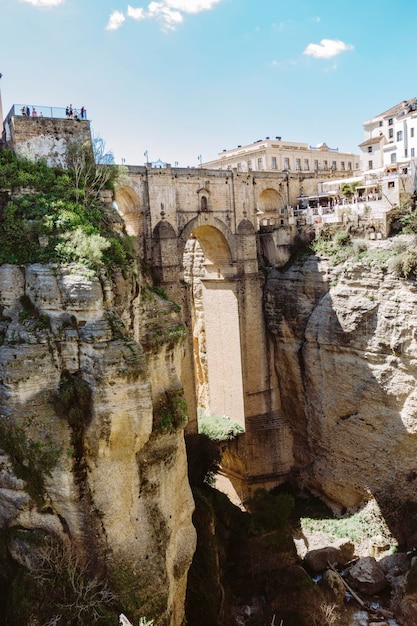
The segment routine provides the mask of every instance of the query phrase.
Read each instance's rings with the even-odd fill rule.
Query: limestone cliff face
[[[337,509],[357,507],[372,496],[383,506],[415,500],[416,473],[417,415],[416,367],[417,363],[417,292],[415,280],[403,281],[377,263],[363,261],[340,268],[330,269],[325,260],[312,256],[284,273],[272,271],[267,282],[265,306],[269,330],[272,334],[275,350],[275,359],[281,390],[283,407],[292,427],[296,465],[301,482],[323,495]]]
[[[138,612],[130,618],[136,620],[141,614],[156,618],[156,624],[180,625],[182,621],[187,572],[195,547],[195,532],[191,522],[193,502],[187,478],[186,459],[182,428],[185,410],[180,379],[184,328],[179,321],[177,307],[131,278],[115,275],[113,283],[66,268],[38,265],[22,267],[6,265],[0,267],[0,394],[2,426],[0,436],[0,527],[13,557],[23,564],[30,560],[28,543],[19,545],[7,535],[13,528],[47,533],[74,547],[78,554],[118,583],[122,600],[130,601]]]

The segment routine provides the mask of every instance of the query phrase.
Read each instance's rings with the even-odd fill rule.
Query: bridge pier
[[[258,486],[271,487],[284,481],[292,466],[292,438],[281,407],[279,389],[263,312],[263,294],[264,276],[258,269],[257,234],[249,220],[242,220],[234,235],[225,224],[210,214],[197,216],[189,222],[179,235],[168,222],[160,221],[154,229],[152,267],[158,281],[172,299],[182,304],[185,323],[189,330],[189,340],[184,361],[183,382],[190,413],[189,431],[197,430],[195,408],[202,407],[210,414],[227,416],[244,427],[245,433],[232,442],[223,444],[222,472],[230,478],[238,494],[245,498]],[[187,249],[187,240],[192,242]]]

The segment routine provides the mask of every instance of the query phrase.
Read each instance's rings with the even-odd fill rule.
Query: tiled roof
[[[409,99],[401,102],[382,113],[376,116],[377,117],[393,117],[399,113],[404,107],[404,105],[408,105],[416,101],[416,97],[414,97]]]
[[[359,144],[359,147],[363,147],[365,146],[377,144],[381,142],[382,139],[383,141],[383,136],[379,136],[377,137],[371,138]]]

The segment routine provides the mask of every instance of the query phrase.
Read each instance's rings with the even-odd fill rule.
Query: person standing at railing
[[[30,110],[29,106],[26,106],[26,114],[29,118],[30,114]]]
[[[85,107],[83,105],[80,110],[80,115],[81,119],[85,119],[86,113]]]
[[[37,117],[37,112],[35,108],[33,106],[32,109],[32,117],[35,118]]]

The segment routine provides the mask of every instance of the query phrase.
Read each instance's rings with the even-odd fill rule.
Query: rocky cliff
[[[93,580],[100,597],[96,607],[80,607],[81,598],[72,599],[71,616],[82,615],[77,623],[91,623],[93,610],[116,616],[105,623],[117,623],[117,612],[122,611],[136,624],[142,615],[155,618],[157,624],[177,625],[182,623],[187,572],[195,547],[195,533],[191,520],[194,505],[188,481],[182,428],[186,417],[180,378],[184,331],[176,306],[131,275],[115,274],[112,282],[76,268],[37,264],[25,266],[6,265],[0,266],[0,390],[2,418],[0,432],[0,515],[2,572],[0,579],[3,600],[7,594],[7,623],[26,624],[55,619],[69,607],[58,608],[40,597],[18,604],[26,591],[48,579],[52,598],[57,579],[42,574],[47,560],[54,571],[59,569],[54,554],[62,550],[65,570],[76,569],[78,579]],[[80,594],[91,603],[84,582],[79,582]],[[26,575],[33,576],[29,586],[23,585]],[[54,546],[45,557],[45,545]]]
[[[270,270],[265,293],[265,308],[268,326],[272,335],[283,406],[293,431],[297,481],[323,496],[337,512],[357,508],[371,498],[375,498],[390,520],[397,506],[415,500],[416,470],[415,460],[417,421],[416,366],[417,360],[417,292],[415,279],[406,280],[396,277],[388,260],[390,243],[384,242],[385,250],[363,255],[362,259],[332,268],[325,258],[310,255],[284,272]]]

